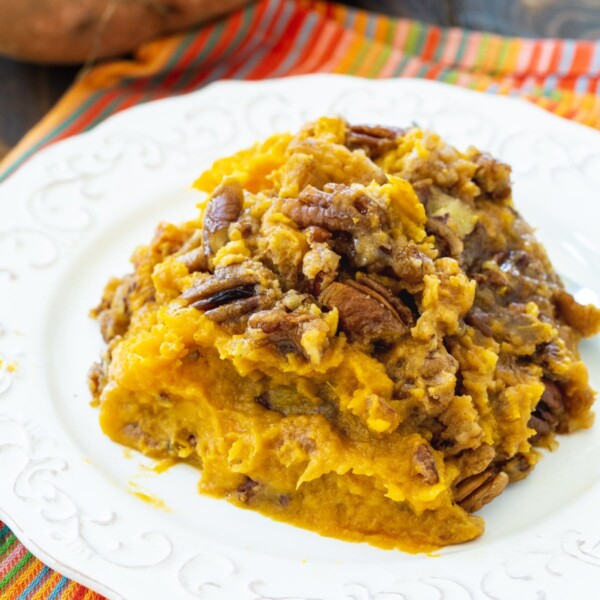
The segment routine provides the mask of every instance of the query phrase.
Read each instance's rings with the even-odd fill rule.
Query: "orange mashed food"
[[[95,311],[107,346],[101,362],[91,368],[89,380],[104,432],[114,440],[151,456],[186,461],[201,469],[200,491],[328,536],[412,552],[425,551],[470,540],[483,533],[484,519],[472,514],[501,493],[509,482],[528,476],[539,457],[537,446],[554,447],[556,435],[591,426],[593,394],[577,349],[579,340],[600,330],[600,310],[578,304],[565,289],[531,230],[512,206],[509,166],[473,148],[460,152],[429,131],[350,125],[339,118],[322,118],[292,135],[283,133],[216,163],[194,183],[199,192],[199,213],[183,225],[160,224],[150,244],[134,250],[132,274],[110,280]]]

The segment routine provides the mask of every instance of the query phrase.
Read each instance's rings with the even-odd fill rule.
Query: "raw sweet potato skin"
[[[251,0],[0,0],[0,53],[22,60],[50,64],[73,64],[125,54],[133,50],[143,43],[168,33],[185,29],[201,22],[215,18],[246,4]]]

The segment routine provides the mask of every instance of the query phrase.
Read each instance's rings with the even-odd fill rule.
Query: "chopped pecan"
[[[269,392],[267,391],[263,392],[254,398],[254,401],[265,408],[269,410],[272,410],[272,406],[270,402]]]
[[[510,482],[515,482],[524,479],[531,471],[535,465],[535,455],[530,453],[526,455],[519,453],[512,458],[503,465],[502,470],[508,475]]]
[[[142,427],[139,422],[134,422],[130,423],[126,423],[121,430],[123,435],[131,442],[135,442],[136,446],[144,445],[149,449],[155,449],[164,448],[165,444],[157,440],[148,434]]]
[[[255,481],[248,477],[236,490],[236,496],[239,501],[245,504],[249,503],[256,494],[259,487],[259,483]]]
[[[433,272],[433,261],[418,248],[412,241],[404,246],[396,247],[392,255],[389,259],[389,268],[391,268],[395,276],[399,279],[402,286],[412,292],[422,289],[424,276]]]
[[[94,362],[90,368],[87,375],[88,386],[94,398],[97,399],[106,385],[107,379],[102,363],[98,362]]]
[[[202,355],[199,349],[195,348],[196,349],[190,349],[186,355],[182,358],[182,362],[185,363],[193,363],[199,360],[199,359]]]
[[[375,293],[365,286],[361,286],[362,289],[356,289],[356,282],[349,284],[334,282],[326,288],[320,297],[320,301],[330,309],[337,308],[339,312],[341,329],[348,335],[351,340],[357,340],[369,342],[379,340],[387,341],[395,339],[408,332],[408,327],[400,318],[398,314],[388,303],[380,301]]]
[[[356,272],[356,282],[363,287],[369,288],[369,295],[377,299],[383,304],[389,307],[395,311],[403,322],[408,326],[412,327],[415,323],[415,317],[411,309],[404,303],[402,299],[397,296],[388,288],[383,284],[371,276],[361,272]]]
[[[246,326],[246,320],[249,314],[254,312],[268,309],[274,304],[275,300],[270,291],[265,294],[258,295],[225,304],[211,310],[205,312],[206,316],[217,323],[223,326],[232,333],[242,333]]]
[[[207,256],[213,255],[227,242],[229,225],[237,220],[242,210],[244,197],[241,185],[236,181],[230,181],[219,186],[214,192],[207,206],[204,218],[204,249]]]
[[[542,403],[555,414],[560,414],[565,410],[564,401],[564,396],[562,391],[558,384],[548,379],[543,379],[543,383],[545,387],[542,395],[540,401]]]
[[[371,159],[375,160],[386,152],[396,147],[396,140],[405,132],[399,129],[373,125],[352,125],[347,129],[345,144],[350,150],[362,149]]]
[[[179,253],[182,255],[186,253],[203,245],[204,238],[204,234],[202,229],[195,229],[191,235],[187,239],[180,248]]]
[[[130,297],[136,289],[136,282],[133,274],[125,276],[121,279],[112,278],[106,287],[103,296],[101,304],[93,311],[97,316],[100,323],[100,329],[105,342],[110,342],[114,337],[125,334],[129,327],[131,316]]]
[[[539,416],[533,413],[528,422],[528,427],[535,430],[536,433],[533,437],[534,440],[547,435],[553,431],[557,421],[549,414],[544,415],[543,411],[536,409],[536,413],[541,414]]]
[[[245,322],[242,318],[252,312],[269,308],[275,303],[275,295],[272,289],[264,289],[259,293],[259,286],[273,275],[263,267],[260,272],[254,268],[250,268],[245,264],[240,264],[217,269],[213,275],[199,281],[183,292],[181,298],[189,301],[189,305],[199,310],[205,311],[206,316],[218,323],[228,326],[237,332],[241,332],[245,327]]]
[[[222,290],[214,293],[207,297],[200,299],[192,303],[192,307],[202,310],[208,311],[229,303],[255,296],[255,284],[249,284],[245,285],[238,285],[232,288]]]
[[[414,182],[412,185],[415,192],[419,200],[426,210],[429,208],[429,204],[434,197],[435,196],[432,179],[425,179]]]
[[[484,335],[488,337],[493,337],[493,331],[490,324],[490,318],[485,312],[473,309],[464,317],[464,321],[469,325],[480,331]]]
[[[302,273],[307,280],[306,285],[307,291],[315,296],[319,295],[321,291],[336,279],[339,270],[340,256],[336,253],[326,243],[311,243],[311,249],[303,256]]]
[[[496,200],[502,200],[507,198],[511,193],[511,184],[510,180],[511,168],[510,166],[496,159],[487,153],[480,153],[472,158],[474,163],[478,165],[477,171],[473,177],[473,181],[477,184],[486,197]]]
[[[198,281],[182,293],[181,298],[188,300],[191,305],[199,309],[207,310],[236,299],[246,298],[254,294],[254,288],[259,282],[258,274],[254,270],[246,269],[244,265],[235,265],[216,270],[213,275]]]
[[[187,252],[180,256],[179,260],[184,263],[190,273],[207,270],[208,267],[204,248],[201,246]]]
[[[496,455],[496,452],[493,446],[487,444],[483,444],[473,449],[468,449],[461,452],[455,459],[463,480],[483,472],[489,467]]]
[[[412,462],[415,470],[424,480],[427,485],[436,485],[439,481],[439,477],[434,459],[429,447],[425,444],[420,444],[416,449],[413,455]]]
[[[496,497],[501,494],[509,482],[509,478],[507,474],[503,472],[496,473],[492,468],[461,481],[456,487],[454,497],[456,502],[465,510],[472,513],[477,511],[490,502]]]
[[[282,212],[296,223],[302,229],[313,226],[323,228],[332,232],[346,232],[354,236],[379,229],[386,221],[385,211],[361,190],[342,184],[326,185],[324,192],[309,185],[302,191],[297,199],[291,198],[283,200]]]
[[[536,434],[532,436],[531,441],[535,443],[540,438],[556,431],[565,412],[564,397],[563,393],[559,385],[552,381],[544,379],[544,391],[532,414],[528,423],[528,427],[535,430]]]
[[[305,229],[305,233],[310,244],[322,243],[326,242],[330,240],[332,236],[331,232],[326,229],[322,227],[315,226],[311,226]]]
[[[444,250],[444,254],[447,254],[453,257],[458,257],[463,252],[464,246],[463,241],[455,231],[447,224],[443,218],[439,217],[431,217],[427,219],[426,228],[429,233],[433,234],[437,241],[437,246],[442,248]]]
[[[204,235],[202,230],[196,229],[179,250],[179,260],[184,263],[190,273],[194,272],[207,270],[208,266],[203,246],[204,240]]]
[[[307,354],[301,343],[302,336],[308,324],[315,321],[320,320],[316,316],[309,314],[300,314],[288,313],[282,310],[274,310],[270,311],[263,311],[253,314],[250,318],[248,322],[249,327],[261,330],[267,336],[259,342],[274,347],[280,354],[284,356],[290,353],[296,353],[308,358]]]

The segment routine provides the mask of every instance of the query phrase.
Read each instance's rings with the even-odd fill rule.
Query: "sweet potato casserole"
[[[554,435],[591,426],[593,393],[577,349],[579,340],[600,330],[600,310],[578,304],[564,288],[532,230],[513,208],[509,166],[473,148],[460,152],[429,131],[352,125],[338,118],[322,118],[293,135],[281,134],[215,163],[194,185],[202,192],[197,218],[182,225],[160,224],[151,243],[133,252],[133,274],[108,281],[100,305],[93,311],[108,345],[100,363],[92,368],[89,379],[104,431],[114,440],[152,456],[178,459],[202,468],[200,491],[329,536],[409,551],[424,551],[477,538],[483,531],[484,521],[473,513],[502,493],[508,483],[527,477],[540,456],[535,447],[555,445]]]

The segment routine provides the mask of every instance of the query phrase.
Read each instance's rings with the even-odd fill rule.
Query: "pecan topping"
[[[245,482],[240,485],[235,492],[237,499],[241,502],[245,504],[249,503],[256,494],[259,487],[259,483],[255,481],[248,477]]]
[[[394,273],[405,287],[410,291],[422,289],[423,281],[424,276],[433,272],[433,261],[418,248],[413,242],[410,242],[396,250],[390,259],[389,264]]]
[[[373,277],[361,272],[356,272],[356,282],[363,287],[369,288],[368,294],[393,310],[394,310],[405,324],[411,327],[415,324],[415,317],[409,307],[397,296],[388,288]]]
[[[505,200],[511,193],[511,185],[510,178],[511,170],[510,166],[496,159],[487,153],[481,153],[472,158],[473,162],[477,164],[478,168],[473,178],[474,181],[485,195],[494,200]]]
[[[458,257],[463,251],[464,245],[458,234],[445,222],[443,218],[437,217],[431,217],[427,219],[426,227],[428,232],[434,235],[438,243],[437,242],[438,247],[442,247],[444,254],[447,254],[453,257]]]
[[[535,430],[536,433],[530,439],[533,443],[541,438],[557,430],[561,418],[565,411],[563,391],[555,382],[545,379],[543,381],[545,388],[541,398],[531,416],[528,423],[528,427]]]
[[[317,297],[323,289],[324,289],[336,279],[339,271],[340,256],[331,250],[331,249],[326,243],[311,243],[311,249],[304,255],[303,262],[302,271],[307,280],[306,284],[307,290]]]
[[[385,211],[362,191],[342,184],[326,185],[325,190],[321,191],[309,185],[302,191],[297,199],[284,199],[281,211],[303,229],[311,226],[323,228],[332,232],[342,232],[349,233],[355,236],[359,234],[377,230],[382,227],[386,220]]]
[[[433,456],[430,450],[426,444],[420,444],[416,449],[412,459],[413,466],[415,470],[424,480],[427,485],[436,485],[439,481],[439,477]]]
[[[473,309],[465,316],[464,320],[467,324],[477,329],[484,335],[488,337],[493,337],[493,331],[490,324],[490,319],[488,315],[484,312]]]
[[[234,265],[218,269],[213,275],[199,281],[183,292],[181,298],[189,301],[189,305],[199,310],[205,311],[206,316],[218,323],[228,325],[236,330],[242,331],[245,326],[245,322],[241,318],[252,312],[268,308],[275,303],[275,295],[272,289],[265,288],[260,293],[261,280],[266,283],[272,275],[268,270],[262,268],[260,272],[243,265]]]
[[[238,285],[232,288],[220,290],[207,297],[195,301],[192,305],[195,308],[208,311],[223,305],[239,300],[251,297],[255,295],[255,284],[250,284],[246,285]]]
[[[100,324],[100,328],[104,341],[108,342],[117,336],[125,334],[129,327],[131,316],[130,297],[135,290],[137,285],[133,275],[128,275],[120,280],[113,278],[107,287],[101,303],[94,311],[98,316]]]
[[[400,129],[373,125],[354,125],[349,127],[347,131],[345,145],[351,150],[362,149],[373,161],[386,152],[396,147],[396,142],[397,138],[403,135],[404,131]]]
[[[526,455],[519,453],[516,455],[503,465],[503,471],[508,475],[510,482],[515,482],[523,479],[528,475],[535,465],[535,455],[530,454]]]
[[[185,265],[190,273],[207,270],[207,263],[204,248],[200,246],[180,256],[179,260],[181,260]]]
[[[319,320],[315,315],[287,313],[282,310],[272,310],[259,312],[252,315],[248,322],[249,327],[259,329],[267,336],[260,342],[272,346],[283,356],[291,353],[296,353],[308,358],[308,356],[301,344],[302,336],[308,324]]]
[[[228,231],[229,225],[237,220],[242,210],[243,202],[243,190],[240,184],[236,181],[231,181],[218,187],[214,192],[208,204],[204,218],[204,249],[207,256],[213,255],[228,241]]]
[[[250,290],[254,290],[254,286],[259,283],[259,277],[255,271],[245,269],[240,265],[216,269],[215,274],[197,282],[181,294],[182,298],[189,301],[190,305],[196,308],[207,310],[236,299],[253,295]],[[227,295],[227,293],[236,294],[236,290],[240,290],[240,296],[236,298]]]
[[[475,512],[479,510],[485,505],[501,494],[509,482],[509,478],[507,474],[503,472],[497,473],[492,468],[481,473],[463,480],[456,486],[454,496],[455,500],[462,508],[468,512]]]
[[[315,226],[311,226],[305,229],[305,233],[310,244],[322,243],[326,242],[330,240],[332,236],[331,232],[326,229],[322,227]]]
[[[408,331],[408,327],[401,319],[395,309],[378,294],[372,290],[355,282],[349,281],[345,283],[335,282],[328,286],[320,297],[320,301],[330,309],[337,308],[339,312],[341,329],[346,332],[350,339],[369,342],[377,340],[392,340],[399,337]]]
[[[152,437],[144,430],[139,422],[134,422],[130,423],[123,424],[121,431],[123,436],[127,437],[129,442],[135,441],[137,443],[153,450],[165,447],[165,442],[161,442]],[[168,448],[168,440],[166,444]]]
[[[461,473],[463,481],[470,477],[481,473],[488,468],[495,457],[496,453],[493,447],[487,444],[483,444],[476,448],[463,451],[456,458],[456,463]]]
[[[179,252],[179,260],[184,263],[190,273],[200,271],[206,271],[208,266],[203,246],[203,231],[197,228],[182,246]]]

